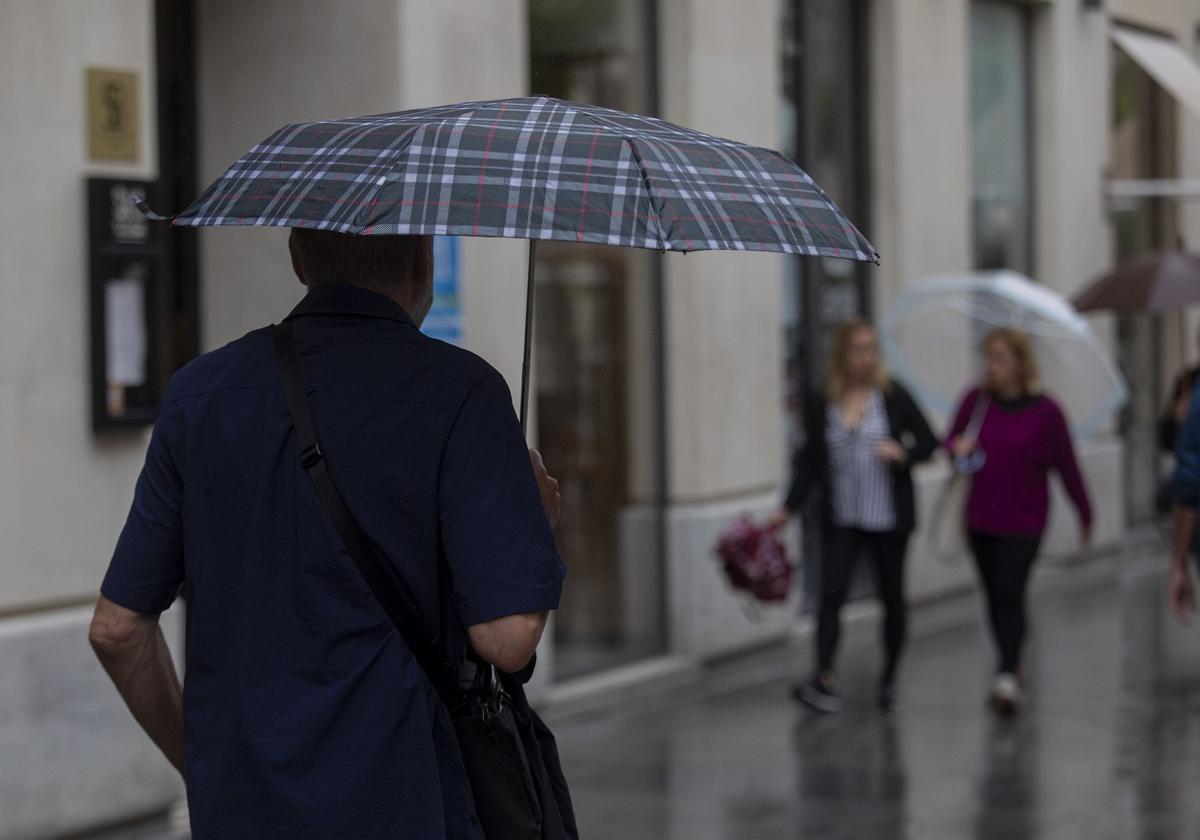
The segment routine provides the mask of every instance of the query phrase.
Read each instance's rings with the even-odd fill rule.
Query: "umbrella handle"
[[[173,217],[162,215],[152,210],[141,195],[133,195],[132,201],[140,212],[148,219],[152,221],[171,221]]]
[[[533,329],[535,268],[536,239],[529,239],[529,245],[525,316],[524,345],[519,413],[520,425],[523,432],[527,433],[528,408],[531,366],[531,360]]]

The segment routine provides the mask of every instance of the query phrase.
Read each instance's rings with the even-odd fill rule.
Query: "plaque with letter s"
[[[165,264],[161,230],[144,217],[134,204],[135,196],[152,203],[154,182],[136,179],[89,178],[87,184],[89,225],[89,290],[91,321],[91,389],[92,421],[94,430],[146,426],[156,421],[164,378],[159,364],[161,291]]]

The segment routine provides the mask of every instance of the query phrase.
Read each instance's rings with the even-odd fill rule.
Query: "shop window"
[[[1029,275],[1032,269],[1031,148],[1029,65],[1029,9],[1023,4],[1001,0],[975,0],[971,8],[970,69],[970,109],[974,264],[979,269],[1010,268]]]

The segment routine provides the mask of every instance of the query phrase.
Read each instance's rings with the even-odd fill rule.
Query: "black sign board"
[[[147,220],[135,206],[132,198],[140,197],[153,204],[154,182],[135,179],[89,178],[87,182],[89,231],[89,289],[91,320],[91,393],[93,427],[97,431],[116,428],[144,426],[155,422],[162,393],[162,373],[159,365],[161,292],[165,262],[161,227]]]

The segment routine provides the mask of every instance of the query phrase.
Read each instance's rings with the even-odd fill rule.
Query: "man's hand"
[[[559,490],[559,482],[548,473],[540,453],[534,449],[530,449],[530,458],[546,515],[552,529],[556,527],[561,511],[561,505],[562,499]]]
[[[1172,563],[1169,581],[1168,599],[1171,612],[1184,625],[1190,625],[1191,619],[1197,608],[1195,586],[1190,571],[1185,563]]]
[[[901,464],[907,461],[908,457],[908,452],[900,443],[893,439],[888,438],[880,442],[876,451],[877,456],[883,461],[890,464]]]

